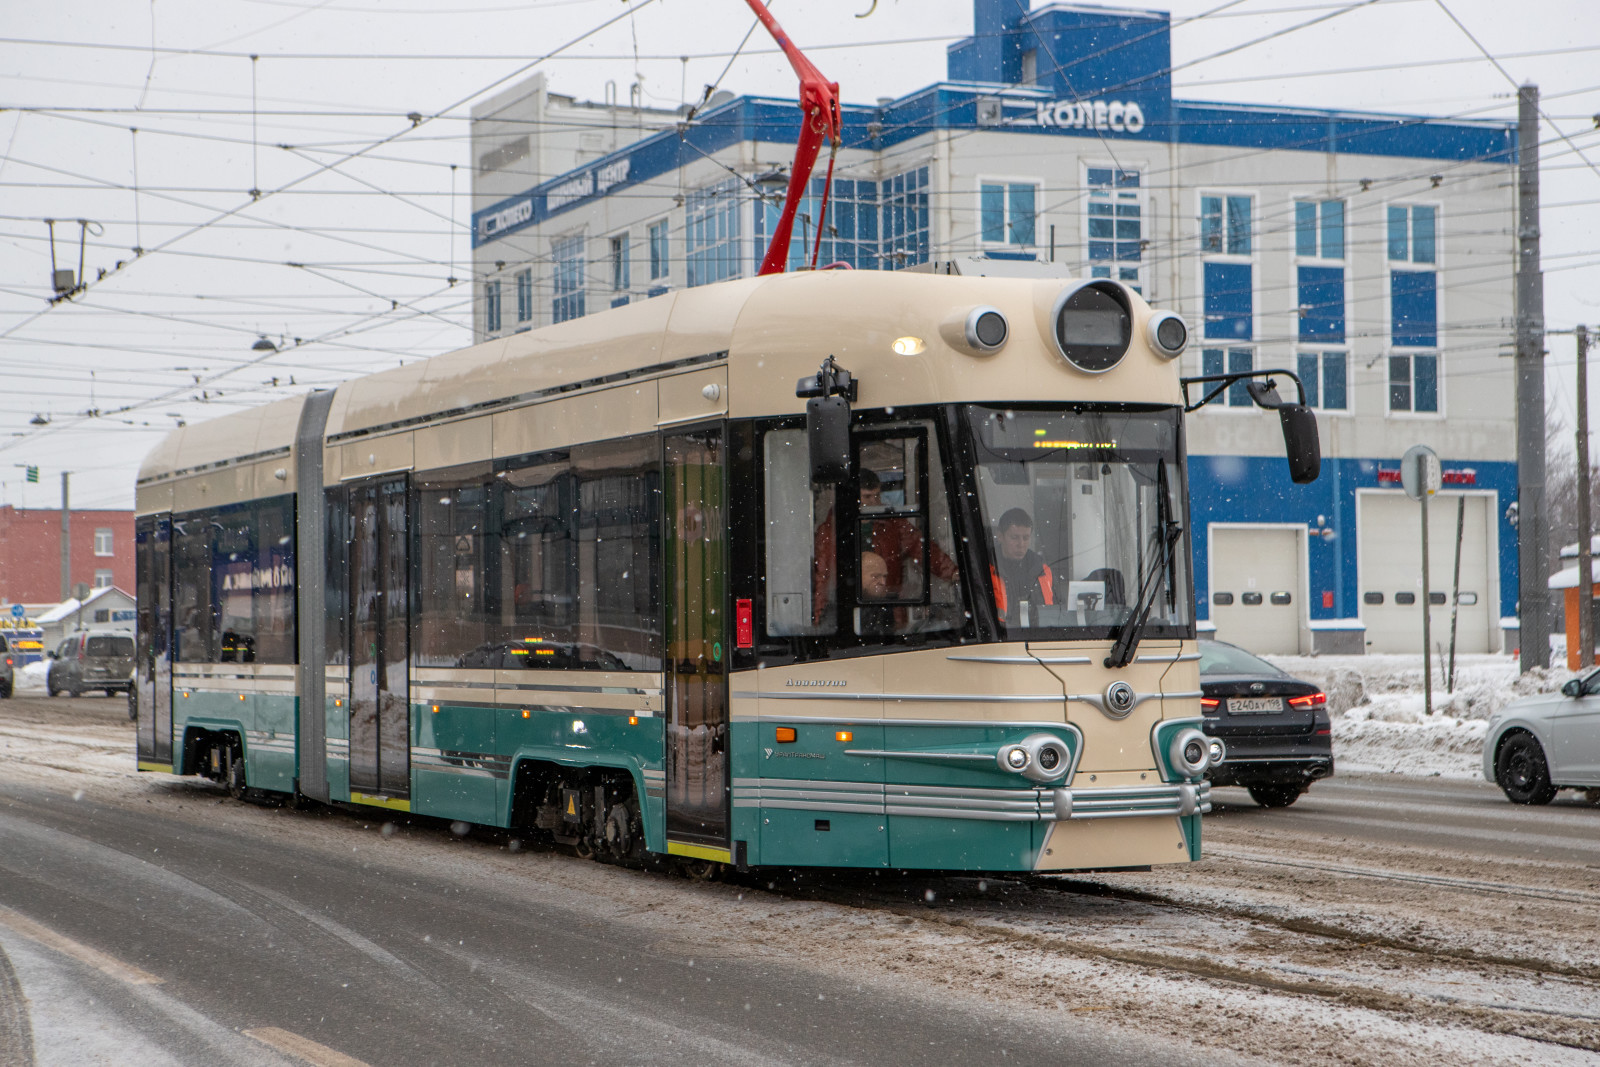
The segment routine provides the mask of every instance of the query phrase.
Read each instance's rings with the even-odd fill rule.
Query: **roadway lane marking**
[[[163,983],[163,979],[61,935],[6,907],[0,905],[0,924],[20,935],[131,985],[155,985]]]
[[[317,1067],[369,1067],[366,1063],[292,1032],[275,1027],[262,1027],[242,1031],[245,1035],[282,1052],[292,1055]]]

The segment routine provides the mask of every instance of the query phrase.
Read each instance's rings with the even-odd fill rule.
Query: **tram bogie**
[[[667,855],[735,865],[1011,870],[1131,867],[1199,858],[1204,760],[1173,760],[1174,737],[1199,720],[1199,686],[1188,540],[1179,327],[1118,284],[832,271],[708,285],[543,329],[175,432],[147,461],[139,483],[139,765],[262,790],[508,828],[622,863]]]

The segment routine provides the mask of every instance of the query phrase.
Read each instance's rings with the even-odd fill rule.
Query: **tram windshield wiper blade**
[[[1166,569],[1166,562],[1183,530],[1182,524],[1168,519],[1156,533],[1159,551],[1153,553],[1142,579],[1136,604],[1118,634],[1117,638],[1103,664],[1106,668],[1119,669],[1131,662],[1136,651],[1155,599],[1161,588],[1160,579]]]

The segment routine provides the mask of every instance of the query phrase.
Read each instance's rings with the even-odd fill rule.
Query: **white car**
[[[1559,692],[1525,698],[1507,705],[1491,717],[1485,738],[1483,768],[1486,779],[1499,785],[1514,804],[1548,804],[1561,788],[1595,789],[1600,786],[1600,669],[1580,678],[1567,682]]]

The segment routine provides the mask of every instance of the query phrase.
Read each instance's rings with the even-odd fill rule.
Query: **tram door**
[[[727,663],[729,656],[725,611],[726,527],[723,436],[720,428],[666,437],[664,458],[665,600],[664,606],[667,671],[666,831],[670,842],[727,849],[729,824]]]
[[[170,765],[172,761],[172,682],[171,665],[172,626],[171,515],[164,514],[141,518],[136,525],[136,600],[137,638],[136,679],[138,715],[137,734],[137,759],[141,764]]]
[[[351,791],[391,799],[409,798],[409,587],[407,479],[403,476],[350,485],[351,539],[349,548],[350,618],[349,778]]]

